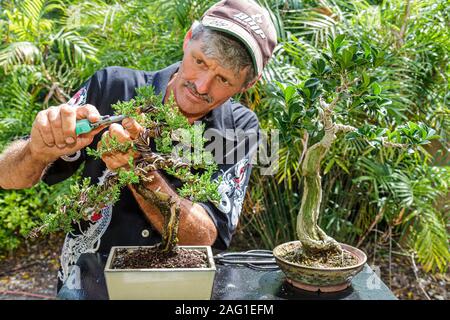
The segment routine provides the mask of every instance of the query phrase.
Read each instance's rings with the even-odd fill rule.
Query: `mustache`
[[[198,93],[198,92],[196,88],[195,84],[189,81],[186,81],[186,82],[184,85],[189,89],[198,97],[209,103],[212,103],[213,101],[213,99],[207,94],[202,94]]]

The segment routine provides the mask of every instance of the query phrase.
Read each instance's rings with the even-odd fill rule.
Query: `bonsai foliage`
[[[112,106],[116,114],[125,115],[136,120],[144,129],[133,142],[120,143],[115,139],[102,140],[97,150],[87,149],[87,154],[99,159],[106,153],[117,152],[127,153],[131,151],[138,152],[140,157],[136,160],[131,156],[127,167],[120,168],[115,172],[108,172],[102,184],[92,185],[89,178],[85,178],[82,183],[71,186],[71,193],[58,198],[57,212],[46,217],[42,226],[34,231],[33,236],[40,232],[53,232],[61,229],[67,231],[71,230],[73,223],[84,219],[97,220],[102,209],[115,203],[119,199],[121,188],[131,184],[143,198],[156,206],[164,217],[164,226],[161,249],[166,252],[172,250],[178,242],[177,235],[180,210],[174,200],[167,194],[163,192],[150,190],[144,185],[152,180],[152,171],[161,170],[181,180],[184,184],[177,190],[180,196],[196,202],[202,202],[206,201],[217,202],[221,200],[218,191],[219,181],[212,181],[212,175],[217,169],[211,154],[205,151],[203,147],[205,141],[203,137],[204,125],[198,124],[190,125],[186,118],[180,113],[172,97],[167,104],[161,104],[162,96],[154,94],[152,87],[142,87],[137,89],[137,96],[132,100],[118,103]],[[156,147],[152,148],[152,139]],[[180,142],[174,147],[174,141]]]
[[[342,255],[342,249],[338,242],[324,232],[318,225],[322,201],[322,166],[329,170],[328,163],[324,163],[328,152],[340,134],[347,143],[370,146],[370,150],[395,149],[400,153],[414,154],[418,147],[437,137],[434,130],[423,124],[409,122],[402,126],[380,127],[370,121],[374,114],[383,114],[387,117],[387,108],[392,102],[381,95],[382,89],[372,74],[385,59],[384,55],[366,42],[347,39],[343,34],[334,38],[330,37],[328,47],[318,52],[310,65],[312,72],[306,80],[295,83],[283,84],[279,83],[272,98],[281,105],[272,112],[277,126],[280,130],[283,140],[302,144],[301,153],[297,160],[297,168],[295,173],[299,172],[302,178],[303,190],[301,205],[296,224],[297,235],[302,244],[302,252],[294,254],[299,260],[301,257],[326,256],[333,254]],[[353,126],[352,115],[366,113],[367,123],[360,128]],[[289,50],[295,50],[294,45],[290,45]]]

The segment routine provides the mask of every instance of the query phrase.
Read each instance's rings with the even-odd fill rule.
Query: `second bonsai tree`
[[[328,48],[317,51],[308,68],[311,72],[302,79],[288,84],[279,83],[271,98],[276,104],[273,111],[275,122],[287,141],[292,145],[297,141],[302,145],[295,173],[299,172],[303,186],[302,200],[296,223],[296,233],[298,241],[281,244],[273,251],[279,263],[294,285],[309,290],[334,291],[344,289],[349,283],[349,278],[361,270],[366,259],[365,254],[356,248],[338,242],[324,232],[319,226],[322,201],[322,165],[327,162],[327,154],[341,132],[345,141],[370,145],[373,150],[381,150],[385,148],[393,148],[399,152],[407,152],[414,153],[417,148],[438,137],[434,130],[422,124],[409,123],[397,127],[379,128],[372,116],[374,112],[388,115],[385,108],[393,102],[383,96],[381,86],[377,83],[376,70],[381,61],[385,58],[380,51],[361,40],[351,39],[341,34],[328,40]],[[363,126],[357,125],[352,117],[363,112],[367,120]],[[292,42],[285,47],[290,50],[299,50]],[[329,169],[334,162],[325,165]],[[348,171],[344,164],[339,166]]]

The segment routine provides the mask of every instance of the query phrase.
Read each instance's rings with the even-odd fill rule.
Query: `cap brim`
[[[253,64],[255,68],[258,75],[262,73],[263,68],[262,53],[260,48],[258,44],[254,38],[250,35],[248,31],[239,25],[228,20],[217,17],[205,16],[202,20],[202,24],[206,27],[216,30],[224,32],[238,38],[246,47],[250,54],[252,58]]]

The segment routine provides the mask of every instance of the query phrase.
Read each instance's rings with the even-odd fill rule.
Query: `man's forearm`
[[[0,187],[4,189],[18,189],[29,188],[39,182],[49,163],[46,163],[33,157],[28,146],[29,140],[20,140],[12,143],[0,156]]]
[[[180,197],[171,189],[169,190],[163,187],[160,191],[165,192],[172,196],[172,199],[178,201],[180,208],[179,228],[178,233],[179,244],[184,245],[211,245],[215,242],[217,235],[217,231],[215,226],[205,209],[201,206],[186,199]],[[133,187],[130,187],[140,207],[157,231],[162,234],[163,231],[164,219],[158,208],[144,199]]]

